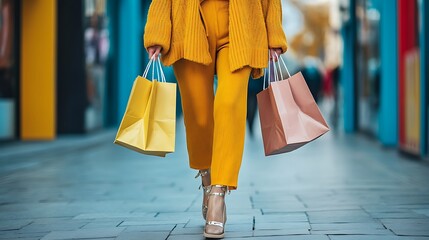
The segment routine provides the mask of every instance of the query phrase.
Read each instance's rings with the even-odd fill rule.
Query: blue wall
[[[118,107],[117,122],[118,124],[121,120],[125,110],[130,92],[135,78],[142,73],[141,62],[142,35],[143,31],[143,25],[141,19],[141,0],[119,0],[118,33],[119,34],[118,41],[118,87]]]
[[[397,1],[372,0],[372,5],[380,11],[380,54],[381,62],[380,105],[378,125],[379,126],[378,137],[381,143],[388,146],[396,146],[398,141],[398,72],[397,68],[398,64],[398,54],[397,50],[398,46],[397,39],[398,39],[397,32],[398,25],[397,20]],[[341,79],[343,88],[344,104],[344,130],[349,133],[356,131],[357,121],[357,108],[356,88],[358,79],[356,79],[355,57],[356,53],[355,51],[357,31],[357,24],[355,16],[355,0],[350,0],[350,21],[344,26],[343,31],[344,45],[343,68],[341,74]]]
[[[350,10],[349,8],[350,20],[343,25],[342,32],[344,44],[343,59],[343,64],[340,75],[341,82],[343,90],[342,93],[344,101],[343,107],[344,123],[344,130],[348,133],[356,131],[356,112],[355,81],[355,53],[356,33],[355,0],[350,0]]]
[[[398,61],[398,35],[397,31],[398,27],[397,12],[397,1],[390,1],[380,0],[381,13],[380,34],[381,39],[380,43],[381,71],[380,102],[379,123],[379,130],[378,135],[379,139],[383,145],[392,146],[396,146],[398,141]]]
[[[107,72],[106,77],[107,84],[106,85],[106,94],[105,115],[105,123],[109,126],[116,126],[118,123],[118,89],[118,48],[118,34],[119,14],[117,10],[119,5],[119,1],[107,1],[107,13],[109,22],[108,26],[110,46],[109,51],[109,55],[106,67]]]

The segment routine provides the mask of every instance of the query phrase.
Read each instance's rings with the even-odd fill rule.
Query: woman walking
[[[236,190],[243,152],[245,131],[247,92],[249,76],[255,79],[263,76],[263,68],[267,67],[269,57],[277,61],[274,53],[281,54],[287,50],[286,38],[282,28],[282,13],[281,0],[153,0],[150,6],[144,36],[144,45],[151,57],[161,55],[161,60],[166,67],[172,65],[177,79],[182,101],[190,168],[198,170],[197,177],[201,175],[203,191],[202,213],[205,220],[204,236],[211,238],[223,238],[226,219],[226,208],[224,198],[227,190]],[[214,75],[217,75],[218,87],[214,96]]]

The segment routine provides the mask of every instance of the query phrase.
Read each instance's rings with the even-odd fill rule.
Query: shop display
[[[14,49],[15,35],[15,26],[14,21],[15,17],[14,6],[15,4],[13,0],[0,0],[0,140],[5,139],[10,139],[15,137],[15,133],[16,125],[15,126],[16,119],[15,115],[17,104],[16,94],[17,88],[16,69],[15,71],[16,63],[16,58]]]

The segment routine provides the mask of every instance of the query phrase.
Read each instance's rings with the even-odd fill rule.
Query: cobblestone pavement
[[[20,152],[19,147],[0,148],[3,155],[0,159],[0,239],[92,239],[155,240],[159,239],[180,240],[202,239],[203,223],[200,210],[202,193],[198,188],[200,179],[194,179],[196,171],[188,169],[183,123],[178,121],[176,152],[165,158],[150,157],[133,152],[113,144],[114,131],[104,134],[99,144],[86,144],[87,139],[61,140],[43,144],[47,146],[62,142],[59,146],[45,149],[38,153],[7,154],[8,148]],[[308,240],[418,240],[429,239],[429,166],[423,161],[405,159],[399,156],[396,150],[385,150],[376,143],[361,136],[330,133],[292,153],[264,158],[260,136],[246,139],[245,151],[238,189],[226,197],[228,217],[226,228],[226,238],[269,240],[275,239]],[[21,144],[23,149],[31,148],[31,144]]]

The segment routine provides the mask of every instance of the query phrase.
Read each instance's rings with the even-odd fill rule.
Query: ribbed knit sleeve
[[[172,29],[171,16],[172,7],[171,2],[173,0],[152,0],[149,9],[147,19],[144,32],[144,47],[147,48],[156,45],[160,45],[162,48],[161,53],[165,54],[170,50],[171,33]]]
[[[286,52],[288,47],[286,37],[282,25],[282,11],[281,0],[268,0],[268,6],[266,20],[268,43],[269,48],[282,48],[282,53]]]

